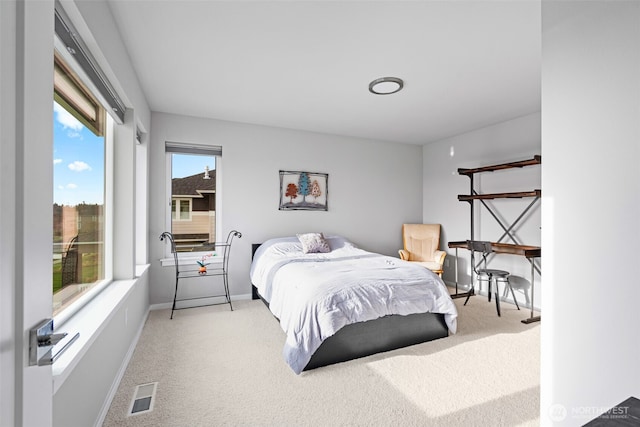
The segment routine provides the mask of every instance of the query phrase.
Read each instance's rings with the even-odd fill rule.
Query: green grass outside
[[[84,254],[82,261],[82,277],[79,283],[93,283],[100,279],[98,277],[99,269],[97,254]],[[62,260],[53,260],[53,281],[52,279],[53,295],[62,289]]]

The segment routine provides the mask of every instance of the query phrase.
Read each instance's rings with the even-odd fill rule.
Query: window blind
[[[220,146],[189,143],[177,142],[165,141],[165,148],[166,152],[172,152],[186,154],[194,154],[205,155],[222,156],[222,147]]]
[[[104,136],[105,115],[105,111],[102,105],[94,98],[89,90],[85,87],[77,76],[73,73],[56,51],[54,58],[54,100],[67,109],[67,111],[98,136]]]

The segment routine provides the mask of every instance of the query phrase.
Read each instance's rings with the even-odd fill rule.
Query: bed
[[[254,244],[250,274],[254,299],[260,298],[279,322],[286,335],[283,356],[286,362],[297,375],[303,371],[445,337],[456,332],[457,310],[441,278],[423,267],[395,258],[363,250],[342,236],[324,236],[320,233],[308,233],[301,235],[271,239],[261,244]],[[308,244],[309,237],[322,242],[321,249]]]

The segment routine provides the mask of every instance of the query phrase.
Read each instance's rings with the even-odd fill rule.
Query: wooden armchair
[[[403,241],[404,249],[399,250],[400,258],[404,260],[418,263],[431,270],[440,276],[442,276],[444,260],[447,252],[439,250],[440,230],[440,224],[403,224],[402,229]]]

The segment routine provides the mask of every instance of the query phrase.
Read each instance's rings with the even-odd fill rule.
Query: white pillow
[[[302,245],[303,253],[327,253],[331,251],[331,249],[328,243],[324,237],[322,233],[308,233],[304,234],[297,234],[297,236]]]

